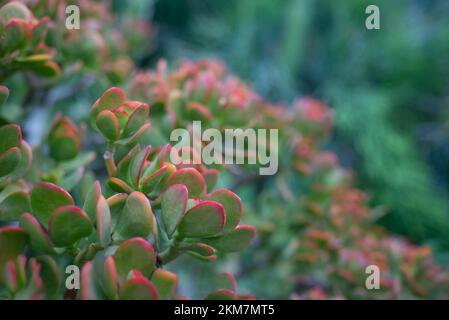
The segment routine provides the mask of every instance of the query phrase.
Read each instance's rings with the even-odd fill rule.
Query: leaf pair
[[[0,145],[0,179],[5,179],[8,177],[13,178],[17,178],[23,175],[30,167],[32,159],[32,153],[31,149],[26,142],[22,140],[22,135],[20,127],[13,124],[0,127]]]
[[[75,158],[79,154],[81,147],[81,143],[80,134],[78,129],[74,123],[68,118],[62,115],[57,115],[54,120],[50,131],[48,139],[50,152],[51,157],[57,161],[64,161],[69,160]]]
[[[58,247],[69,247],[73,245],[81,239],[90,235],[92,231],[92,224],[91,220],[85,212],[78,207],[74,206],[74,200],[70,194],[58,186],[47,182],[41,182],[33,188],[30,195],[31,201],[31,209],[37,218],[30,214],[24,214],[21,218],[21,224],[26,231],[33,237],[32,245],[41,250],[45,251],[49,251],[53,244]],[[48,236],[45,229],[45,225],[48,231]]]
[[[193,256],[210,258],[214,256],[214,251],[210,246],[226,252],[240,251],[250,243],[255,235],[255,228],[248,226],[240,226],[236,227],[240,221],[242,213],[242,207],[240,198],[229,190],[221,189],[205,196],[205,200],[199,200],[189,199],[189,191],[185,184],[173,184],[166,190],[162,196],[161,206],[162,212],[162,219],[166,233],[171,238],[176,230],[182,238],[193,238],[202,239],[208,244],[200,243],[194,243],[187,249]],[[185,180],[188,182],[192,180]]]
[[[99,131],[107,141],[114,142],[121,140],[125,142],[133,141],[145,131],[150,126],[147,122],[149,113],[149,107],[145,104],[135,101],[125,101],[126,95],[121,89],[113,87],[106,91],[93,105],[90,112],[90,119],[93,127]]]
[[[95,222],[97,231],[98,238],[102,247],[106,247],[110,244],[111,240],[123,241],[133,237],[138,237],[147,238],[152,232],[155,221],[151,206],[149,201],[143,193],[136,191],[132,192],[128,195],[123,193],[117,194],[106,200],[102,194],[98,180],[91,188],[85,201],[84,208],[91,220]]]
[[[107,257],[104,261],[101,272],[96,273],[91,262],[87,262],[83,268],[81,282],[81,299],[96,299],[102,294],[109,299],[138,300],[171,299],[175,297],[178,280],[176,275],[168,271],[156,268],[156,254],[152,245],[143,239],[137,237],[129,239],[121,244],[116,250],[114,255]]]

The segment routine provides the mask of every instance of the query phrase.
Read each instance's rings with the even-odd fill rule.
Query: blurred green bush
[[[448,79],[445,73],[448,65],[449,33],[449,3],[445,1],[372,1],[368,4],[378,4],[381,14],[381,30],[368,31],[365,27],[365,9],[368,3],[356,0],[340,1],[312,0],[262,0],[252,1],[222,0],[206,1],[166,0],[155,4],[155,19],[162,33],[157,53],[173,58],[181,56],[195,57],[221,56],[237,74],[254,84],[257,91],[274,100],[290,100],[299,94],[313,95],[323,99],[336,110],[336,132],[329,147],[337,151],[344,165],[354,168],[360,173],[359,185],[371,193],[373,205],[385,204],[389,213],[381,220],[390,230],[408,235],[418,241],[432,241],[437,246],[449,247],[449,237],[446,231],[449,225],[447,193],[449,185],[447,126],[440,126],[447,122],[447,97]]]

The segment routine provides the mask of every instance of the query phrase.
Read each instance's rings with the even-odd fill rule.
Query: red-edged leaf
[[[217,202],[211,201],[204,201],[194,206],[186,212],[178,228],[178,232],[185,237],[210,237],[216,235],[222,231],[226,221],[226,218],[223,206]]]

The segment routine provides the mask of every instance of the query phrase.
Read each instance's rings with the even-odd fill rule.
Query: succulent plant
[[[0,194],[1,219],[7,221],[18,221],[18,226],[0,228],[0,270],[4,271],[0,279],[6,295],[15,298],[61,298],[63,294],[61,275],[63,266],[55,262],[65,258],[65,265],[72,264],[81,267],[81,288],[76,296],[82,299],[169,299],[177,297],[177,275],[164,269],[165,265],[185,253],[197,259],[210,261],[216,259],[216,252],[229,252],[240,251],[250,244],[255,235],[254,227],[239,224],[242,214],[242,206],[240,198],[230,190],[222,189],[207,193],[206,178],[194,167],[177,168],[168,160],[169,145],[152,150],[151,146],[141,146],[137,143],[129,144],[147,125],[148,107],[139,102],[125,102],[123,91],[112,87],[92,105],[91,113],[92,125],[106,138],[108,146],[115,148],[115,143],[121,143],[129,149],[116,166],[113,150],[105,160],[110,173],[103,190],[100,182],[96,181],[90,186],[82,204],[63,188],[47,180],[34,183],[19,179],[30,166],[31,152],[22,138],[20,128],[16,124],[0,127],[4,140],[2,154],[2,174],[9,183]],[[56,162],[64,164],[76,157],[81,147],[78,129],[67,117],[58,115],[53,122],[48,138],[49,154]],[[237,298],[237,294],[219,291],[211,295]],[[25,248],[29,248],[36,255],[28,260],[23,256]],[[13,277],[18,272],[24,270],[27,266],[31,270],[20,278]],[[113,129],[118,131],[113,140],[106,132]],[[101,122],[104,114],[116,120]]]
[[[28,8],[20,2],[16,1],[5,3],[0,9],[0,37],[2,40],[0,43],[0,80],[4,79],[17,70],[29,70],[42,77],[55,77],[59,75],[60,69],[53,59],[54,54],[51,49],[45,45],[45,37],[48,30],[48,18],[36,19]]]

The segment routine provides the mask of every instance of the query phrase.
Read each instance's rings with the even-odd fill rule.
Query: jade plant
[[[212,261],[221,253],[241,251],[255,238],[255,228],[241,224],[242,206],[240,198],[230,190],[220,189],[210,192],[204,175],[193,167],[173,165],[168,158],[169,145],[154,148],[139,144],[136,139],[148,125],[148,106],[136,101],[125,101],[125,93],[119,88],[110,88],[96,101],[90,111],[91,124],[106,140],[104,157],[107,176],[103,183],[98,180],[92,183],[82,197],[76,197],[50,179],[44,174],[36,176],[30,175],[32,160],[30,148],[22,139],[20,126],[8,125],[0,127],[2,141],[0,153],[2,190],[0,194],[0,220],[10,224],[0,228],[0,293],[4,298],[31,299],[41,298],[116,299],[167,299],[180,298],[177,291],[178,276],[165,268],[170,262],[185,254],[199,260]],[[66,117],[58,115],[53,122],[47,139],[48,157],[53,158],[56,167],[73,160],[80,151],[81,143],[77,127]],[[251,295],[235,293],[235,285],[231,288],[218,288],[205,297],[212,299],[252,299]],[[81,271],[79,288],[67,287],[65,269],[78,266]],[[127,150],[119,160],[115,150],[118,145]]]
[[[0,46],[0,82],[18,70],[27,70],[43,77],[55,77],[60,73],[60,69],[54,60],[54,50],[45,44],[45,40],[49,27],[49,18],[37,19],[29,9],[24,4],[14,1],[6,4],[0,7]]]

